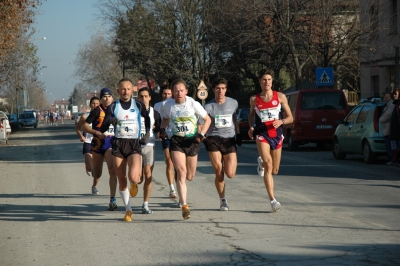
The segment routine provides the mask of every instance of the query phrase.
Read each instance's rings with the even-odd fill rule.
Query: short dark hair
[[[91,105],[92,101],[96,100],[100,101],[100,99],[96,96],[95,96],[90,99],[90,103]]]
[[[228,81],[226,79],[222,78],[218,78],[214,80],[212,84],[212,88],[214,88],[220,84],[224,84],[228,89]]]
[[[172,92],[171,86],[170,88],[169,84],[163,84],[160,88],[160,95],[162,95],[164,90],[171,90]]]
[[[261,77],[265,75],[269,75],[273,78],[271,79],[274,79],[274,74],[272,70],[268,69],[262,69],[259,73],[259,79],[263,78]]]
[[[138,90],[138,95],[140,92],[147,91],[149,95],[150,97],[151,95],[152,94],[150,89],[146,87],[144,87]]]

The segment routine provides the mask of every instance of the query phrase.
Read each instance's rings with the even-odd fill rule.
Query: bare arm
[[[81,127],[84,122],[85,122],[86,118],[86,114],[82,114],[79,121],[78,122],[75,127],[75,130],[77,134],[78,135],[81,142],[84,142],[86,138],[83,135],[81,131]]]
[[[253,126],[255,122],[255,106],[256,98],[255,96],[251,96],[250,99],[250,108],[248,120],[249,126],[248,137],[249,135],[250,139],[254,139],[253,138],[254,127]]]
[[[84,132],[92,134],[93,136],[97,136],[99,138],[104,139],[106,136],[102,133],[101,132],[94,129],[90,128],[89,124],[85,121],[82,125],[81,127]]]
[[[285,121],[284,122],[285,124],[289,124],[293,123],[293,117],[290,108],[288,104],[287,98],[284,94],[279,92],[279,99],[281,103],[283,109],[286,116],[284,118]]]

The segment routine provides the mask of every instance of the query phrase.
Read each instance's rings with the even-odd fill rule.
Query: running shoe
[[[170,198],[176,198],[177,196],[176,192],[174,191],[176,190],[171,190],[170,193]]]
[[[100,194],[99,193],[96,187],[94,187],[96,186],[92,187],[92,194],[96,195]]]
[[[182,203],[179,202],[176,206],[178,208],[182,208],[183,204],[182,206]]]
[[[138,193],[138,185],[136,184],[131,183],[130,190],[129,189],[130,195],[131,197],[135,197]]]
[[[388,166],[395,166],[398,164],[391,162],[393,161],[389,161],[389,162],[385,164]]]
[[[257,170],[258,174],[262,177],[264,177],[264,173],[263,162],[262,158],[259,156],[257,159],[258,165]]]
[[[280,211],[281,207],[281,205],[278,201],[274,201],[276,202],[271,203],[271,207],[273,212],[277,212]]]
[[[182,215],[185,221],[186,220],[190,218],[190,210],[187,204],[186,204],[182,206]]]
[[[220,211],[229,211],[229,207],[226,201],[224,200],[223,199],[221,206],[220,207]]]
[[[132,220],[132,211],[126,211],[126,213],[124,217],[124,221],[129,222],[133,221]]]
[[[111,199],[110,201],[108,210],[111,211],[115,211],[113,210],[117,209],[117,202],[115,198]]]
[[[144,205],[143,203],[142,208],[142,214],[151,214],[154,212],[150,209],[149,209],[148,205]]]

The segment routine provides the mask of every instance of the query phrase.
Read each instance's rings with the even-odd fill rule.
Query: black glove
[[[141,145],[145,145],[149,142],[150,134],[149,132],[145,134],[139,141],[139,142]]]
[[[160,128],[159,134],[159,138],[164,139],[162,140],[168,139],[168,135],[165,130],[165,128]]]
[[[112,117],[111,122],[111,124],[115,127],[118,122],[118,119],[116,117]]]
[[[205,137],[201,134],[199,133],[193,138],[196,143],[200,143]]]
[[[243,141],[241,134],[236,134],[236,139],[235,139],[236,141],[236,145],[241,146]]]

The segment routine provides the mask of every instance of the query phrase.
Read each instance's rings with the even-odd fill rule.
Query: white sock
[[[226,198],[220,198],[220,203],[222,204],[224,201],[227,205],[227,201]]]
[[[148,202],[143,202],[143,206],[148,206]]]
[[[170,190],[173,191],[175,191],[174,184],[171,184],[170,186]]]
[[[271,199],[271,204],[275,203],[276,202],[277,202],[275,198],[272,200]]]
[[[123,202],[126,208],[126,211],[132,211],[130,204],[129,195],[130,197],[129,192],[129,191],[130,190],[126,189],[123,191],[119,191]]]

